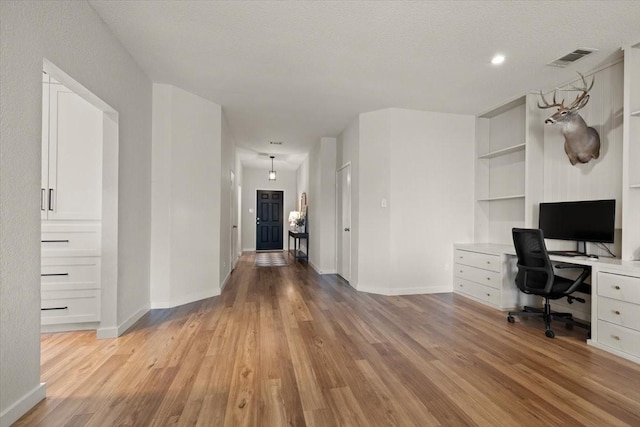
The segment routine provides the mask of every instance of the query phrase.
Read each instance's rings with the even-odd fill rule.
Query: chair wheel
[[[553,330],[549,329],[544,331],[546,332],[545,333],[546,337],[550,338],[554,338],[555,336],[555,334]]]
[[[510,323],[515,323],[515,320],[513,316],[509,315],[507,318],[507,321]]]

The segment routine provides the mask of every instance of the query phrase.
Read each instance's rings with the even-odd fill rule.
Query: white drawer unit
[[[95,326],[90,323],[100,321],[101,307],[100,303],[101,287],[100,281],[101,267],[101,243],[99,222],[57,222],[47,221],[42,223],[41,293],[41,324],[45,331],[82,329]]]
[[[513,277],[513,269],[508,257],[499,249],[493,249],[485,245],[456,245],[454,251],[454,292],[502,310],[511,310],[517,306],[519,296],[517,290],[511,284]]]
[[[607,271],[598,271],[597,276],[597,311],[596,315],[597,331],[594,338],[598,345],[602,346],[606,349],[614,350],[622,355],[630,356],[639,360],[640,356],[640,276],[636,276]]]
[[[100,257],[61,257],[59,258],[43,258],[41,269],[41,291],[91,289],[100,289]]]
[[[41,325],[47,325],[74,323],[94,322],[100,320],[100,290],[68,290],[66,291],[42,291],[41,312]]]
[[[486,302],[492,305],[498,306],[500,302],[500,293],[498,289],[473,282],[460,278],[456,278],[454,284],[456,291],[481,301]]]

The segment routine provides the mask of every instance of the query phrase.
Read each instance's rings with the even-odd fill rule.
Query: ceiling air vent
[[[546,65],[560,67],[565,67],[576,62],[577,61],[597,51],[597,49],[585,48],[579,48],[568,54],[567,54],[560,58]]]

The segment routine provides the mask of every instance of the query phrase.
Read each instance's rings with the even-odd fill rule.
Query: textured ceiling
[[[154,82],[172,84],[222,105],[231,128],[247,164],[256,164],[260,152],[276,154],[276,169],[297,165],[313,143],[323,136],[337,136],[359,113],[389,107],[400,107],[442,112],[479,114],[534,89],[547,89],[576,78],[576,71],[586,72],[613,59],[621,47],[640,41],[640,1],[437,1],[409,2],[313,1],[244,2],[236,1],[89,1]],[[544,65],[579,47],[597,48],[598,52],[564,70]],[[490,57],[499,52],[507,56],[503,66],[491,66]],[[281,147],[268,144],[272,140],[285,142]],[[263,156],[264,166],[270,161]]]

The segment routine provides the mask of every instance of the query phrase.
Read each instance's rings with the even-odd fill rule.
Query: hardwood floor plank
[[[119,339],[96,340],[93,332],[85,331],[42,335],[42,380],[47,382],[47,398],[18,421],[16,426],[164,426],[168,425],[223,426],[452,426],[640,426],[640,366],[585,344],[584,331],[558,328],[554,340],[544,337],[542,324],[534,319],[507,324],[505,314],[455,294],[388,296],[359,293],[337,275],[320,276],[305,264],[291,260],[288,267],[266,268],[254,266],[254,253],[241,257],[222,295],[171,309],[150,311]]]

